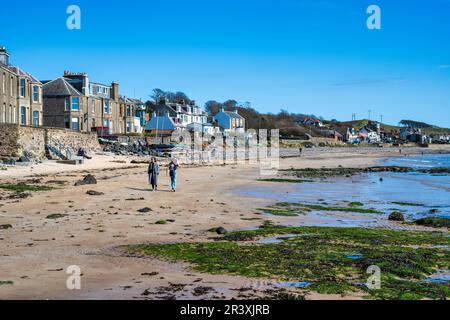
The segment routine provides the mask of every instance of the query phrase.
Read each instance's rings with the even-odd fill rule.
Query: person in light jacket
[[[148,168],[149,183],[150,183],[152,187],[152,191],[157,191],[158,187],[158,176],[160,172],[160,167],[158,163],[156,158],[152,158]]]

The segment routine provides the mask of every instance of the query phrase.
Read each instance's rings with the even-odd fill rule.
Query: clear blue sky
[[[369,108],[375,120],[383,113],[385,122],[394,124],[403,119],[415,119],[450,128],[450,0],[415,1],[411,0],[270,0],[129,0],[125,1],[81,0],[49,0],[33,1],[24,0],[2,2],[0,13],[0,44],[7,46],[12,56],[12,62],[41,79],[52,79],[62,75],[63,70],[88,72],[92,81],[109,83],[113,80],[119,81],[122,94],[147,99],[153,88],[175,91],[183,91],[201,104],[210,99],[221,101],[232,98],[241,102],[250,101],[253,107],[263,112],[277,112],[282,108],[292,112],[311,113],[330,119],[349,120],[353,112],[360,118],[367,118]],[[82,30],[72,32],[66,28],[66,7],[71,4],[80,5],[82,12]],[[371,4],[380,5],[382,12],[382,30],[374,31],[366,29],[366,9]]]

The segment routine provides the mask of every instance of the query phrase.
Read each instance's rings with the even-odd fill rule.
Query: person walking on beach
[[[171,160],[168,166],[169,174],[171,180],[171,184],[172,192],[174,192],[176,191],[177,181],[177,177],[178,163],[176,159],[171,159]]]
[[[151,160],[148,168],[149,182],[150,183],[152,187],[152,191],[157,191],[158,185],[158,176],[160,172],[160,167],[158,163],[156,158],[152,158]]]

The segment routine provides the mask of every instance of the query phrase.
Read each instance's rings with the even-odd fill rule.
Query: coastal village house
[[[121,114],[120,109],[119,84],[116,81],[109,85],[89,81],[88,73],[72,73],[65,71],[63,77],[50,81],[44,81],[43,91],[44,109],[44,126],[68,128],[74,130],[88,132],[95,131],[102,135],[120,134],[125,132],[125,116]]]
[[[5,47],[0,47],[0,123],[6,123],[19,124],[23,126],[32,126],[37,127],[43,125],[43,109],[42,86],[41,82],[30,74],[22,70],[18,67],[10,64],[10,56]]]
[[[193,127],[200,128],[204,131],[208,131],[214,126],[207,122],[208,117],[206,112],[196,105],[194,101],[187,103],[182,100],[177,103],[169,102],[163,97],[159,102],[154,113],[153,113],[149,122],[146,127],[146,132],[157,133],[155,132],[169,134],[174,131],[178,130],[180,131],[192,129]]]
[[[143,128],[146,123],[146,106],[141,100],[120,96],[119,100],[120,106],[120,116],[124,118],[124,133],[141,133]]]
[[[218,125],[223,133],[245,133],[245,119],[239,114],[237,110],[233,111],[226,111],[222,108],[214,117],[214,120]]]
[[[303,124],[309,126],[319,127],[323,127],[323,122],[319,119],[312,117],[305,117],[303,120]]]

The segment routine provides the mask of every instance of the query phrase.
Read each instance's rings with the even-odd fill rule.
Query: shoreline
[[[12,229],[2,230],[0,244],[1,249],[0,281],[14,281],[13,285],[0,286],[0,299],[138,299],[155,298],[168,294],[142,295],[149,288],[169,287],[170,283],[189,284],[189,292],[179,292],[178,298],[225,298],[239,298],[238,290],[244,283],[260,289],[266,288],[259,280],[236,276],[214,275],[196,272],[182,263],[172,263],[152,258],[140,259],[118,255],[114,248],[128,244],[208,241],[212,234],[208,230],[212,228],[222,226],[229,230],[257,227],[264,220],[252,220],[261,216],[256,214],[256,209],[271,204],[270,199],[256,199],[240,198],[233,191],[245,186],[257,186],[262,184],[255,180],[260,176],[258,167],[247,164],[230,166],[181,168],[178,193],[165,192],[170,188],[168,178],[162,171],[160,179],[160,192],[151,193],[147,184],[146,165],[131,166],[127,163],[106,162],[103,157],[83,167],[64,168],[57,166],[48,172],[38,168],[16,172],[7,178],[4,171],[0,177],[1,181],[19,182],[32,178],[41,178],[41,184],[48,185],[52,179],[65,183],[50,191],[36,193],[24,199],[0,200],[0,225],[11,224]],[[376,165],[391,152],[356,153],[345,150],[329,153],[316,149],[304,157],[280,159],[281,168],[361,167]],[[70,291],[65,288],[67,276],[65,269],[71,265],[79,265],[83,273],[81,291]],[[72,185],[88,173],[93,173],[97,178],[99,184],[77,187]],[[214,287],[217,292],[211,295],[192,296],[191,291],[197,286]],[[360,296],[321,295],[312,293],[308,299],[360,299]],[[60,219],[52,220],[45,217],[56,213],[69,215]],[[89,189],[104,193],[101,197],[85,195]],[[153,210],[145,215],[137,211],[146,206]],[[112,157],[110,161],[122,161],[122,157]],[[167,221],[163,226],[155,223],[162,220]]]

